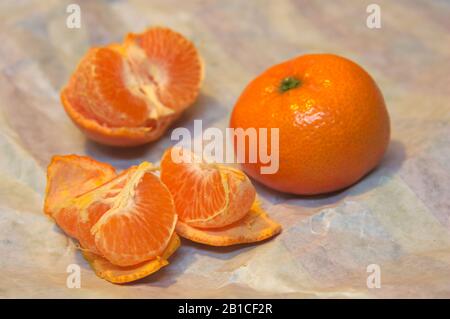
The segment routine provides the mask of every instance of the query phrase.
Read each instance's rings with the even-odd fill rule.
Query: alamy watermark
[[[366,11],[369,14],[366,19],[366,26],[370,29],[380,29],[381,27],[381,9],[379,5],[377,4],[371,4],[367,6]]]
[[[81,9],[79,5],[77,4],[69,4],[66,8],[66,13],[70,14],[66,17],[66,27],[70,29],[80,29],[81,27]]]
[[[371,273],[367,276],[366,284],[369,289],[377,288],[381,288],[381,267],[377,264],[369,264],[366,269],[367,273]]]
[[[66,271],[69,275],[67,276],[66,283],[67,288],[71,289],[76,288],[81,288],[81,269],[79,265],[75,264],[69,264],[66,269]]]
[[[225,132],[219,128],[211,127],[203,130],[202,120],[194,120],[194,130],[193,134],[196,138],[193,142],[191,132],[186,128],[175,128],[172,132],[170,139],[177,142],[171,154],[173,161],[177,163],[186,162],[190,162],[193,158],[184,156],[177,151],[177,147],[187,149],[196,154],[198,158],[209,163],[213,162],[218,163],[260,163],[260,174],[273,174],[277,172],[279,168],[279,128],[226,128]]]

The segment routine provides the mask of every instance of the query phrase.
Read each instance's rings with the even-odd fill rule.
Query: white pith
[[[202,223],[207,223],[215,218],[220,215],[226,214],[229,208],[230,202],[230,189],[228,181],[228,174],[232,173],[236,173],[235,176],[242,180],[246,180],[246,176],[240,171],[236,169],[226,166],[214,163],[206,163],[204,162],[193,153],[194,160],[194,164],[189,166],[194,172],[196,174],[203,175],[203,167],[209,167],[219,171],[221,179],[222,186],[224,190],[225,194],[225,201],[223,207],[214,213],[206,218],[191,219],[184,221],[189,224]]]
[[[167,76],[160,67],[150,61],[144,50],[135,44],[132,44],[126,47],[126,57],[123,63],[123,77],[125,85],[130,91],[134,95],[144,100],[147,106],[149,119],[155,119],[175,113],[175,111],[162,103],[156,93],[157,86],[163,87],[168,81]]]

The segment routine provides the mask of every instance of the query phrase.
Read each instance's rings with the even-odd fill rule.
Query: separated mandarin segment
[[[208,163],[190,151],[182,148],[175,147],[166,150],[161,161],[161,180],[166,184],[173,196],[179,218],[176,228],[177,233],[183,237],[199,243],[215,246],[227,246],[261,241],[276,235],[281,231],[281,226],[269,218],[256,201],[256,192],[250,180],[242,171],[228,166],[214,163]]]

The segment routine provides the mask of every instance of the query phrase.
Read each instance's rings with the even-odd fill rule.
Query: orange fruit
[[[240,171],[223,165],[205,163],[188,150],[176,147],[166,150],[161,161],[161,179],[171,192],[180,221],[194,227],[213,228],[226,226],[240,219],[248,213],[256,195],[255,190],[247,176]],[[184,157],[185,161],[178,163],[174,159],[176,151],[180,159]]]
[[[61,92],[61,100],[67,113],[77,126],[92,139],[101,143],[120,146],[130,146],[143,144],[158,139],[178,116],[197,99],[203,75],[203,65],[196,49],[192,43],[180,34],[167,28],[157,27],[151,28],[140,34],[127,34],[123,44],[113,44],[103,47],[93,48],[85,55],[72,75],[67,85]]]
[[[269,218],[266,212],[263,211],[257,201],[255,201],[250,210],[242,219],[230,225],[219,228],[207,229],[196,228],[180,221],[177,222],[176,230],[179,235],[196,242],[213,246],[226,246],[238,244],[258,242],[274,236],[281,232],[281,226]]]
[[[255,164],[248,161],[242,164],[244,171],[256,180],[269,187],[284,192],[305,195],[332,192],[351,185],[360,179],[377,165],[385,152],[389,141],[390,131],[389,117],[382,94],[371,76],[357,64],[345,58],[330,54],[311,54],[298,57],[271,67],[248,84],[235,105],[230,120],[230,128],[279,128],[279,170],[273,174],[261,174],[261,167],[265,165],[258,159]],[[239,146],[235,142],[235,151],[248,155],[249,149],[248,144]],[[268,145],[268,151],[276,155],[276,150]],[[261,131],[257,131],[258,138]]]
[[[172,197],[167,188],[153,172],[155,168],[148,162],[144,162],[138,166],[132,167],[103,184],[91,190],[74,197],[70,196],[57,205],[57,210],[53,211],[51,215],[65,232],[79,240],[84,250],[101,256],[116,266],[133,266],[160,257],[166,249],[173,235],[177,218]],[[66,188],[64,184],[60,187],[56,182],[62,179],[56,174],[49,174],[49,180],[50,188],[55,194],[62,193],[61,187]],[[102,167],[102,163],[91,160],[90,165]],[[49,167],[53,173],[55,170],[55,163]],[[61,163],[65,157],[57,157]],[[68,161],[77,161],[74,157]],[[81,160],[86,161],[86,157]]]
[[[197,157],[188,150],[175,147],[167,150],[164,154],[161,161],[161,179],[167,186],[173,197],[177,213],[179,217],[176,226],[176,232],[181,236],[196,242],[216,246],[225,246],[260,241],[278,234],[281,230],[281,226],[269,218],[266,213],[262,211],[255,199],[256,193],[254,188],[247,176],[242,171],[219,164],[208,163]]]

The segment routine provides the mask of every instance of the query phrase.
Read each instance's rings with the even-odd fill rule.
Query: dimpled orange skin
[[[389,118],[382,94],[371,76],[357,64],[345,58],[329,54],[312,54],[298,57],[270,68],[253,80],[245,89],[237,101],[231,116],[230,128],[279,128],[279,169],[275,174],[260,174],[260,168],[267,165],[260,162],[242,164],[244,171],[259,182],[273,189],[288,193],[307,195],[326,193],[339,190],[349,186],[358,181],[378,164],[386,150],[390,136],[390,127]],[[244,150],[248,152],[248,142]],[[270,142],[267,149],[271,152]],[[239,151],[235,142],[235,151]]]

